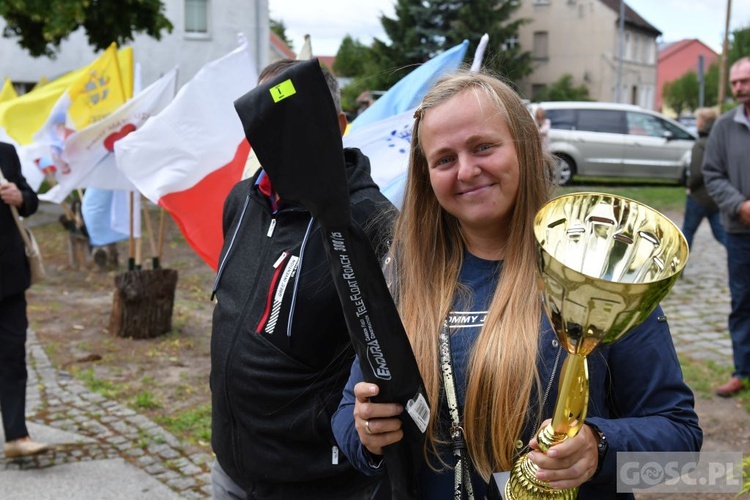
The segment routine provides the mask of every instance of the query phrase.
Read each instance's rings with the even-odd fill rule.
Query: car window
[[[696,139],[687,132],[681,128],[665,120],[662,120],[665,128],[673,134],[673,139],[686,140],[694,140]]]
[[[556,129],[575,130],[576,116],[575,110],[571,109],[554,109],[552,110],[545,110],[547,117],[550,121],[551,128]]]
[[[584,109],[578,111],[578,118],[576,130],[609,133],[626,133],[624,124],[625,118],[623,112],[615,110],[604,110]]]
[[[627,112],[628,132],[631,135],[640,135],[663,138],[664,134],[667,130],[664,125],[667,123],[652,115],[634,112]]]

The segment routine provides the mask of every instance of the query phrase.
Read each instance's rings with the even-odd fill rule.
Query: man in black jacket
[[[338,449],[330,427],[330,418],[338,406],[354,357],[342,309],[329,269],[320,225],[303,206],[284,202],[273,189],[273,181],[262,168],[251,178],[237,183],[225,202],[223,221],[225,239],[214,291],[217,301],[213,317],[211,386],[213,407],[212,443],[217,459],[212,472],[214,499],[367,499],[373,481],[354,470]],[[369,161],[358,149],[344,149],[353,218],[366,232],[378,255],[382,257],[394,209],[371,179]],[[343,134],[347,121],[341,110],[338,83],[327,71],[323,71],[338,114],[339,131]],[[284,60],[267,67],[260,75],[261,82],[275,76],[298,61]]]
[[[25,421],[25,406],[27,377],[25,345],[28,325],[25,291],[30,285],[30,273],[25,254],[24,243],[10,207],[15,206],[20,215],[26,217],[36,212],[38,205],[38,197],[27,183],[21,172],[20,162],[14,147],[10,144],[0,143],[0,167],[4,180],[0,178],[0,406],[5,437],[4,454],[9,458],[36,454],[47,450],[47,445],[30,440]]]

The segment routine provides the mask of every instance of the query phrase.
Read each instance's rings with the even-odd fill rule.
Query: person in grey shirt
[[[736,108],[722,115],[714,125],[708,140],[703,166],[703,173],[708,193],[720,208],[722,223],[727,234],[727,254],[731,300],[731,310],[728,323],[733,349],[734,371],[730,380],[716,389],[717,396],[730,397],[747,388],[750,375],[750,57],[743,57],[736,61],[730,68],[730,83],[734,97],[739,104]]]

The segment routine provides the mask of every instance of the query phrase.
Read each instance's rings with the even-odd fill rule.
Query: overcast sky
[[[295,53],[301,48],[306,34],[311,34],[313,54],[318,55],[335,55],[342,39],[348,34],[368,46],[373,38],[386,39],[379,20],[382,13],[392,18],[394,0],[269,0],[270,17],[283,22],[289,39],[293,42]],[[627,4],[663,33],[661,41],[669,42],[689,38],[697,38],[717,52],[721,51],[726,18],[727,0],[626,0]],[[750,0],[732,0],[730,31],[750,26]]]

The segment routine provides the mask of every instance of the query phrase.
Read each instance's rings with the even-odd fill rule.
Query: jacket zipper
[[[315,219],[311,217],[306,230],[300,250],[299,259],[297,265],[297,273],[296,273],[290,310],[287,323],[287,337],[291,338],[293,318],[295,309],[298,288],[299,280],[302,273],[301,272],[302,262],[305,250],[311,231],[314,220]]]
[[[247,210],[250,199],[250,194],[248,194],[245,200],[241,214],[237,225],[230,241],[230,244],[224,257],[219,267],[210,298],[211,302],[214,300],[218,286],[226,264],[233,248],[236,238]],[[274,224],[275,226],[275,219],[273,219]]]
[[[275,292],[276,286],[284,268],[282,265],[286,260],[289,255],[289,253],[285,251],[280,256],[274,264],[275,271],[268,290],[265,309],[255,330],[256,333],[262,333],[265,324],[271,312],[272,305]]]

